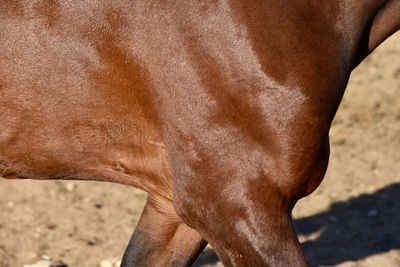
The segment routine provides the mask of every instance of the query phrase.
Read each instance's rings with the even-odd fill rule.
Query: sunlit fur
[[[329,151],[328,132],[351,72],[373,49],[400,28],[400,0],[281,0],[192,0],[170,1],[152,0],[78,1],[56,0],[0,0],[0,175],[6,178],[98,180],[125,184],[148,191],[149,198],[141,218],[124,256],[122,266],[189,266],[209,241],[225,266],[307,266],[291,222],[291,211],[297,200],[313,191],[322,180],[328,163]]]

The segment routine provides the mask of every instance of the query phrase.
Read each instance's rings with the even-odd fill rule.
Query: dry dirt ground
[[[297,204],[294,214],[296,226],[304,251],[312,266],[400,266],[400,79],[400,32],[385,43],[354,72],[331,132],[331,158],[327,176],[317,191]],[[55,181],[7,181],[0,178],[0,267],[20,267],[37,262],[43,258],[50,258],[54,262],[62,262],[71,267],[94,267],[102,265],[112,267],[112,261],[120,258],[141,212],[146,196],[135,189],[106,183]],[[196,266],[222,266],[209,248],[203,254]]]

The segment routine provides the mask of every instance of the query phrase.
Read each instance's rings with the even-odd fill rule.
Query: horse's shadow
[[[400,183],[393,184],[371,194],[364,194],[346,201],[333,203],[330,207],[328,211],[308,217],[296,220],[295,223],[296,230],[299,235],[309,235],[315,233],[320,233],[316,239],[302,243],[302,249],[308,259],[310,266],[327,266],[339,264],[348,261],[356,261],[379,253],[386,252],[393,249],[400,249],[400,235],[398,234],[400,230]],[[194,266],[203,266],[217,263],[218,259],[212,251],[209,250],[202,254]]]
[[[331,205],[328,211],[309,217],[300,219],[295,221],[296,230],[298,234],[308,235],[319,231],[320,234],[317,239],[302,243],[302,248],[308,259],[311,266],[329,265],[333,265],[348,261],[355,261],[376,254],[388,251],[392,249],[400,249],[400,236],[398,233],[400,230],[400,184],[393,184],[371,194],[364,194],[343,202],[338,202]]]

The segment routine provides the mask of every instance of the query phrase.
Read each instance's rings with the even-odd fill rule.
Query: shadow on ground
[[[375,254],[388,251],[392,249],[400,249],[400,235],[398,234],[400,230],[400,184],[393,184],[371,194],[364,194],[346,201],[332,204],[328,211],[309,217],[296,220],[295,224],[298,234],[307,235],[319,231],[320,234],[317,239],[303,243],[302,248],[308,259],[311,266],[330,265],[335,265],[347,261],[353,261],[365,258]]]
[[[318,236],[315,240],[307,241],[302,244],[302,249],[309,261],[310,266],[324,266],[336,265],[348,261],[356,261],[382,252],[386,252],[393,249],[400,249],[400,235],[398,234],[400,230],[400,183],[388,186],[371,194],[364,194],[343,202],[338,202],[331,205],[328,211],[308,217],[296,220],[295,223],[297,233],[303,235],[308,235],[319,232]],[[206,250],[196,262],[194,266],[198,267],[217,263],[219,258],[210,250]]]
[[[193,267],[200,267],[212,265],[212,266],[219,262],[218,256],[215,253],[212,249],[210,249],[206,248],[199,257],[196,261],[192,266]]]

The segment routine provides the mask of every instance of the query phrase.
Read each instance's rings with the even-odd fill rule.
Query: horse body
[[[0,173],[4,178],[57,179],[75,179],[109,181],[135,186],[148,192],[149,198],[123,260],[123,266],[189,266],[209,241],[226,266],[306,266],[293,229],[290,213],[297,200],[313,191],[323,178],[328,163],[329,151],[328,132],[352,69],[387,37],[400,28],[400,1],[274,1],[136,1],[4,1],[0,1]]]

